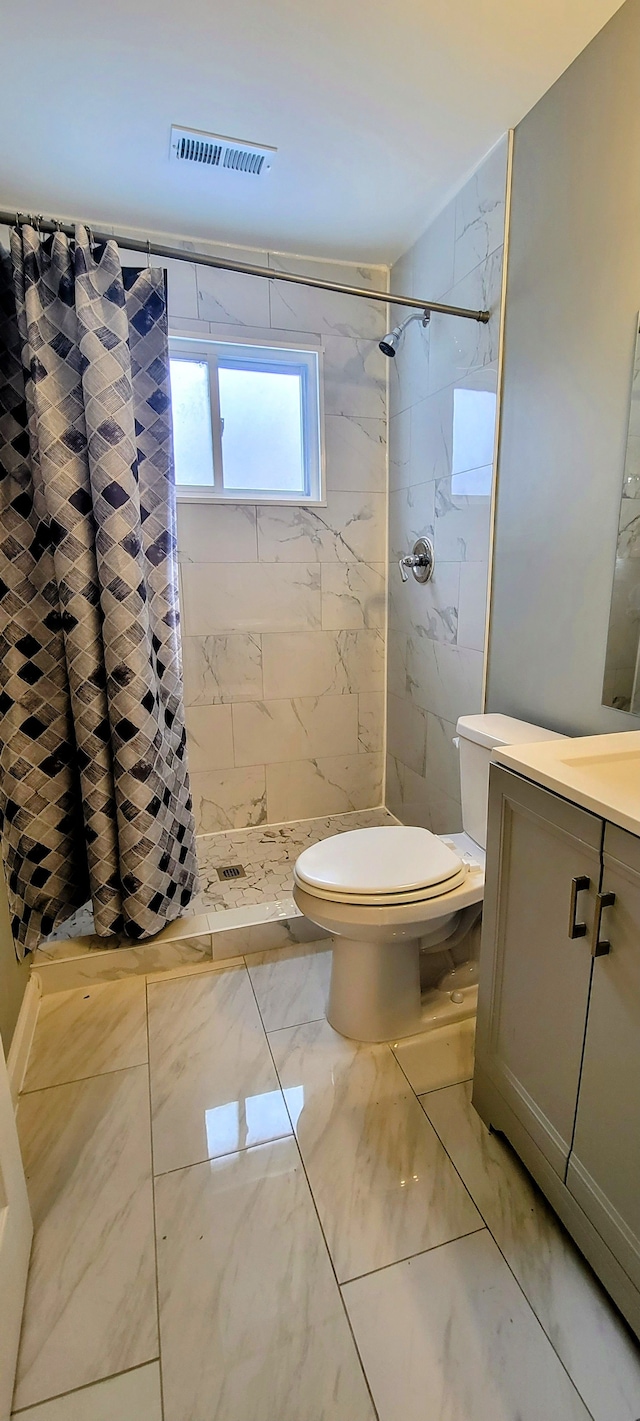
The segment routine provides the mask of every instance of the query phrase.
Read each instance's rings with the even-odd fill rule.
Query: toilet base
[[[348,1038],[364,1042],[381,1042],[420,1031],[422,1014],[418,939],[383,942],[369,940],[359,941],[341,936],[334,938],[332,966],[327,1018],[332,1028]]]

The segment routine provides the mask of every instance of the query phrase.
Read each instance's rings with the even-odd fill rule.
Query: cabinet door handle
[[[583,875],[573,877],[571,884],[568,935],[570,939],[574,939],[586,936],[587,930],[587,925],[583,922],[576,922],[577,900],[578,894],[590,887],[590,877]]]
[[[597,957],[608,955],[612,946],[608,940],[601,940],[600,935],[602,914],[603,909],[614,905],[616,900],[616,894],[612,892],[596,894],[596,907],[594,919],[592,945],[592,956]]]

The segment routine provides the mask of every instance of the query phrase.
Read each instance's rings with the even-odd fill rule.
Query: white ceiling
[[[5,0],[0,23],[1,84],[0,89],[0,206],[260,246],[359,260],[388,261],[404,251],[507,128],[518,122],[618,8],[621,0],[360,0],[98,0]],[[277,161],[267,179],[230,178],[168,165],[171,122],[278,146]]]

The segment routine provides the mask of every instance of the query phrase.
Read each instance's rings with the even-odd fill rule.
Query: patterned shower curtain
[[[116,242],[93,246],[86,228],[77,227],[75,242],[58,233],[43,241],[31,226],[11,232],[11,259],[3,252],[0,267],[0,799],[3,850],[15,940],[23,953],[88,900],[92,900],[96,933],[145,939],[181,913],[197,891],[195,836],[186,760],[178,607],[166,302],[163,271],[122,269]]]

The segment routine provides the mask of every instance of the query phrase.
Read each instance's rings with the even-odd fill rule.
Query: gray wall
[[[583,734],[639,728],[640,720],[600,705],[624,458],[636,319],[640,301],[640,0],[629,0],[516,129],[506,312],[505,357],[487,708],[528,718],[570,733]]]
[[[10,1046],[17,1018],[28,981],[31,958],[30,956],[21,963],[17,962],[11,930],[8,905],[3,874],[0,867],[0,1034],[6,1056]]]

